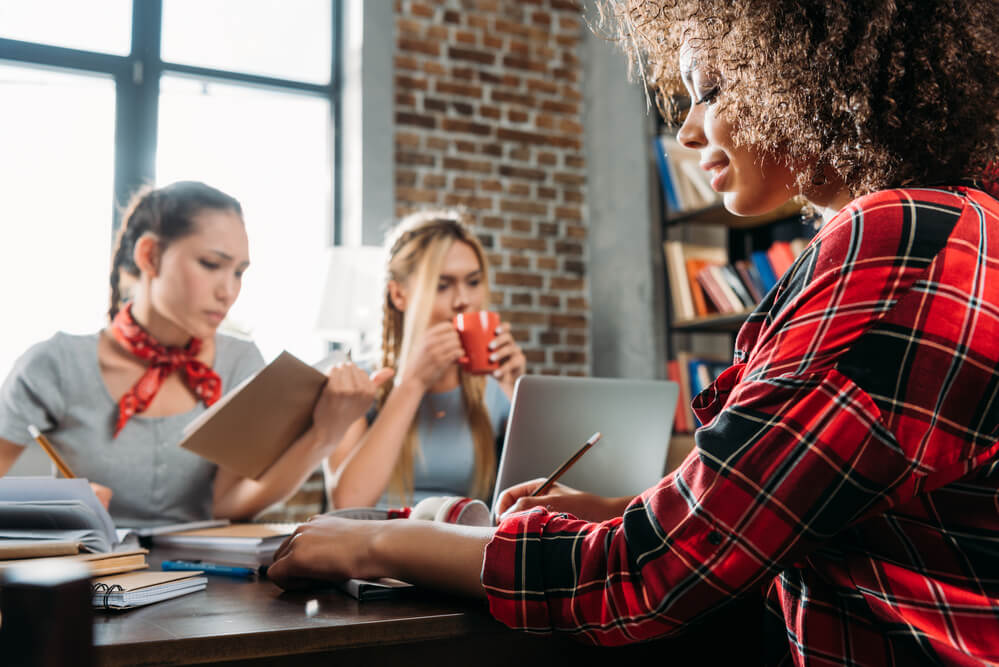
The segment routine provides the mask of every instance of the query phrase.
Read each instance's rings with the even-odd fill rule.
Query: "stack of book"
[[[285,538],[295,530],[297,524],[245,523],[204,529],[174,532],[152,536],[157,555],[169,560],[200,561],[229,566],[250,568],[258,570],[271,564],[274,554]]]
[[[765,250],[754,251],[749,258],[730,263],[725,247],[698,244],[679,241],[665,241],[664,246],[671,299],[675,323],[680,323],[717,314],[731,314],[746,313],[754,308],[793,264],[796,258],[809,242],[805,239],[794,239],[790,241],[776,240]]]
[[[0,540],[0,578],[7,570],[36,567],[40,570],[52,563],[76,562],[86,566],[92,578],[92,606],[96,609],[126,609],[145,605],[201,590],[206,587],[207,580],[200,571],[172,572],[147,571],[146,550],[141,548],[105,553],[80,552],[83,544],[73,541],[28,539],[30,540]]]

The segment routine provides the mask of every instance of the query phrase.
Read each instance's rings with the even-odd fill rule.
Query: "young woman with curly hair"
[[[595,643],[614,645],[679,634],[698,621],[712,622],[737,599],[763,594],[766,601],[744,619],[766,642],[759,656],[737,643],[740,664],[856,665],[991,664],[999,661],[999,580],[995,576],[999,521],[999,204],[980,183],[999,150],[999,10],[996,1],[854,0],[702,2],[624,0],[604,3],[605,16],[670,113],[681,91],[692,101],[677,138],[698,151],[728,209],[739,214],[761,213],[799,195],[821,214],[825,223],[807,249],[747,320],[736,339],[734,365],[693,401],[702,423],[695,450],[675,472],[635,498],[617,502],[562,487],[546,497],[528,498],[537,480],[506,490],[497,509],[506,512],[498,528],[479,531],[412,522],[356,523],[328,520],[308,524],[280,552],[271,574],[284,586],[349,576],[395,576],[488,598],[492,614],[513,628],[576,633]],[[703,656],[734,629],[731,625],[713,630]]]

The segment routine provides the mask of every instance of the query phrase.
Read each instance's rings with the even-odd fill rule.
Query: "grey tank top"
[[[162,417],[135,416],[130,419],[116,438],[111,438],[118,408],[108,391],[99,370],[97,355],[98,334],[78,335],[60,333],[30,348],[18,361],[0,389],[0,438],[25,446],[37,446],[28,434],[27,426],[32,423],[45,433],[76,475],[112,488],[113,494],[109,510],[118,527],[133,527],[206,519],[212,516],[212,493],[216,465],[178,446],[184,426],[206,410],[203,402],[187,413]],[[265,363],[255,344],[219,333],[216,337],[215,371],[221,376],[224,393],[261,368]]]

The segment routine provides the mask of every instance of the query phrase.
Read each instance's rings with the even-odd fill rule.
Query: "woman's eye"
[[[715,101],[720,91],[720,87],[716,85],[703,94],[700,98],[696,100],[695,104],[709,104],[709,105]]]
[[[218,263],[211,262],[207,260],[199,260],[200,264],[205,268],[211,270],[215,270],[221,267]]]
[[[468,281],[468,285],[471,287],[476,287],[481,283],[481,279],[472,279]]]
[[[437,287],[437,291],[439,292],[443,292],[444,291],[449,287],[449,283],[439,283]]]

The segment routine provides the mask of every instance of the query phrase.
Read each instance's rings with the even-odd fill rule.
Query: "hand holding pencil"
[[[30,434],[52,461],[63,477],[70,479],[75,478],[76,476],[45,435],[33,424],[29,424],[27,428]],[[105,509],[109,509],[109,504],[113,493],[110,488],[93,482],[89,482],[90,486]]]
[[[518,484],[507,489],[497,499],[494,514],[501,519],[508,513],[518,512],[541,506],[551,511],[567,513],[581,519],[598,522],[619,516],[633,497],[609,498],[579,491],[555,481],[563,474],[588,450],[601,438],[600,433],[595,433],[561,466],[545,479],[535,479]]]

